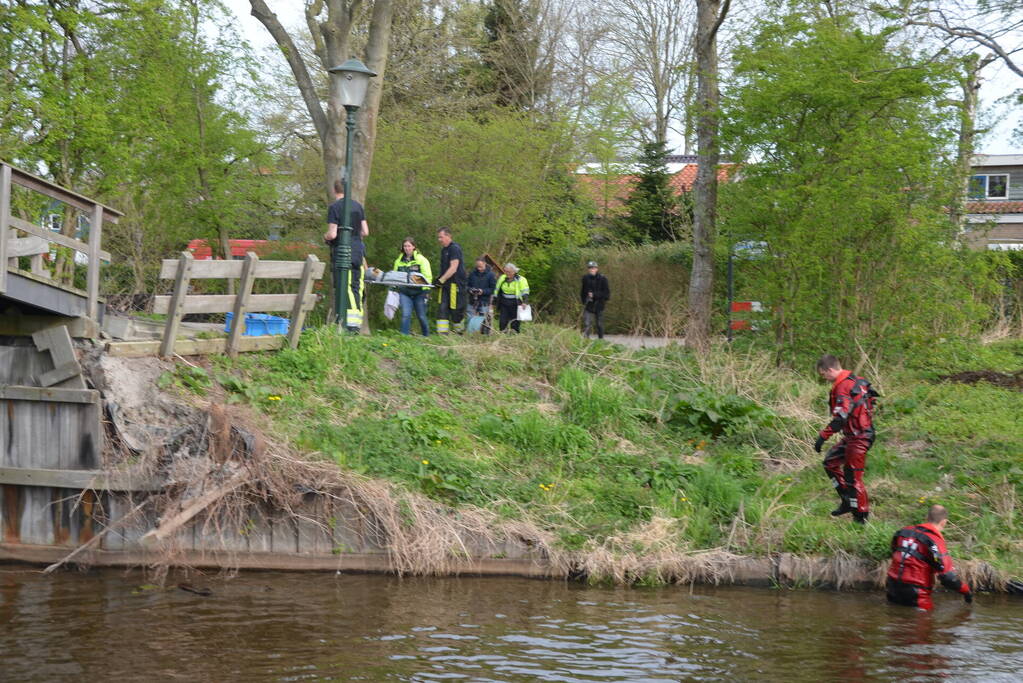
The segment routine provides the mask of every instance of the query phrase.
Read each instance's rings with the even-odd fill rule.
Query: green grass
[[[985,560],[1014,575],[1023,573],[1023,527],[1016,505],[1023,493],[1023,395],[984,384],[972,386],[936,382],[937,376],[964,369],[1016,370],[1023,366],[1023,343],[1005,342],[984,347],[942,342],[919,367],[881,369],[884,394],[878,419],[879,437],[869,456],[867,478],[874,511],[866,529],[827,515],[837,501],[810,443],[825,420],[827,388],[810,376],[772,367],[767,353],[715,351],[700,361],[679,348],[629,352],[601,343],[588,344],[570,331],[535,324],[521,335],[497,338],[413,338],[384,333],[368,337],[341,337],[326,328],[304,333],[299,350],[216,358],[207,380],[188,370],[168,378],[182,390],[207,391],[218,382],[231,400],[244,402],[263,415],[268,433],[310,457],[399,484],[449,504],[481,506],[509,518],[525,517],[557,533],[565,549],[597,544],[661,518],[675,520],[673,543],[685,550],[724,547],[748,555],[784,551],[812,554],[848,553],[881,560],[894,528],[921,520],[929,503],[947,504],[954,518],[947,535],[954,556]]]

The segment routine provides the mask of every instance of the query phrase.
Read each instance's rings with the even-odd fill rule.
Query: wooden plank
[[[12,181],[16,184],[61,201],[84,211],[90,211],[95,203],[94,200],[33,175],[16,167],[11,167],[12,173]],[[112,208],[103,206],[103,215],[107,222],[116,223],[123,213]]]
[[[86,282],[86,289],[88,293],[88,317],[94,320],[99,320],[99,290],[101,259],[100,254],[100,248],[102,236],[103,213],[103,206],[98,203],[94,205],[90,221],[88,248],[88,260]]]
[[[86,388],[84,380],[81,376],[81,368],[68,329],[62,325],[37,332],[32,335],[32,339],[39,351],[48,351],[53,363],[54,369],[39,375],[37,380],[40,386],[47,387],[75,378],[78,380],[65,388],[73,388],[82,389]]]
[[[30,257],[30,272],[37,277],[50,277],[50,271],[46,268],[42,254],[37,254]]]
[[[23,488],[21,517],[20,522],[20,538],[22,543],[41,545],[52,545],[54,541],[53,511],[51,507],[52,499],[52,489],[45,487],[28,486]]]
[[[303,271],[294,305],[291,312],[288,339],[289,346],[293,349],[297,348],[301,334],[306,312],[303,302],[311,295],[313,283],[319,276],[315,275],[317,268],[322,276],[324,264],[319,262],[315,255],[309,254],[304,264]]]
[[[89,253],[89,245],[81,241],[36,225],[17,217],[10,216],[10,226],[53,243],[66,247],[79,252],[85,253]],[[104,261],[110,261],[111,257],[110,253],[103,250],[99,250],[100,259]]]
[[[164,482],[158,478],[137,472],[126,471],[122,472],[97,470],[72,470],[17,467],[0,467],[0,484],[9,484],[25,486],[40,486],[73,489],[101,491],[144,492],[163,490]]]
[[[180,324],[189,285],[191,268],[194,262],[191,252],[183,251],[180,256],[174,292],[168,303],[167,309],[162,313],[167,313],[168,317],[160,350],[160,356],[169,357],[173,352],[178,328]]]
[[[98,403],[100,396],[99,391],[84,389],[73,389],[7,385],[2,385],[0,389],[0,400],[17,400],[62,403],[81,403],[94,404]]]
[[[83,317],[79,317],[70,319],[53,315],[48,316],[40,315],[5,315],[0,317],[0,335],[13,336],[29,336],[34,333],[54,326],[66,326],[72,338],[92,338],[99,335],[99,327],[95,322]]]
[[[238,260],[211,260],[204,259],[194,261],[192,279],[237,279],[243,276],[244,261]],[[305,261],[264,261],[260,260],[254,275],[258,279],[299,279],[304,276],[305,266]],[[160,279],[173,279],[175,275],[178,261],[174,259],[164,259],[161,266]],[[319,279],[323,275],[325,264],[317,260],[318,266],[314,268],[314,278]]]
[[[254,252],[248,251],[245,257],[239,291],[236,296],[233,308],[233,315],[231,327],[226,346],[227,354],[233,357],[238,355],[237,345],[245,330],[246,323],[245,317],[252,294],[252,289],[255,278],[255,269],[259,262],[258,256]]]
[[[236,488],[244,484],[248,477],[246,470],[238,470],[226,482],[213,488],[208,491],[189,500],[182,510],[168,519],[162,521],[158,527],[151,530],[141,537],[140,542],[143,546],[152,546],[160,543],[172,535],[199,513],[211,504]]]
[[[0,238],[0,265],[0,294],[6,292],[7,269],[6,265],[8,256],[7,252],[8,246],[7,236],[10,223],[12,168],[6,164],[0,164]]]
[[[7,258],[15,258],[38,255],[49,253],[50,249],[49,243],[45,239],[35,236],[30,236],[25,238],[8,238],[7,243]]]
[[[235,299],[234,295],[189,295],[184,298],[182,313],[227,313],[233,310]],[[259,294],[251,296],[248,308],[250,312],[288,311],[293,309],[298,294]],[[172,296],[159,295],[153,298],[153,312],[157,314],[168,314],[172,307]],[[316,296],[310,294],[303,301],[303,309],[309,311],[315,306]]]
[[[109,342],[106,347],[108,355],[114,357],[138,357],[153,356],[159,353],[161,342],[154,340],[125,342]],[[193,340],[179,339],[175,345],[175,353],[183,356],[221,354],[226,350],[226,338],[216,338],[212,339],[197,339]],[[254,352],[282,349],[286,342],[286,337],[279,335],[268,336],[246,336],[239,340],[238,350],[242,352]]]

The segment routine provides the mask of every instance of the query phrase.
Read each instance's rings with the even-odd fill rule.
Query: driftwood
[[[139,543],[145,547],[151,547],[165,540],[203,510],[213,503],[245,483],[248,477],[246,470],[240,470],[233,475],[224,483],[188,501],[182,510],[142,536]]]

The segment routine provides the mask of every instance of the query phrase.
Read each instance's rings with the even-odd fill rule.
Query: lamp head
[[[328,69],[329,73],[340,75],[340,94],[341,104],[347,108],[357,108],[362,106],[368,89],[369,79],[378,75],[366,67],[360,60],[352,58],[342,64]]]

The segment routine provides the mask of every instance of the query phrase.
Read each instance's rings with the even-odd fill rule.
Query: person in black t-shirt
[[[351,199],[349,203],[350,207],[350,223],[352,227],[351,236],[350,306],[346,315],[346,326],[357,330],[361,328],[362,316],[361,284],[362,280],[362,265],[365,253],[363,238],[369,234],[364,208],[358,201]],[[335,180],[334,187],[336,201],[329,206],[327,217],[328,228],[324,234],[325,241],[333,247],[335,242],[339,237],[339,232],[344,221],[344,186],[341,180]]]
[[[464,256],[460,245],[454,241],[450,229],[442,226],[437,232],[438,240],[442,247],[441,252],[439,274],[434,283],[440,288],[439,307],[437,326],[438,333],[445,334],[449,331],[450,324],[458,325],[463,321],[467,304],[466,287],[467,275],[464,265]]]

